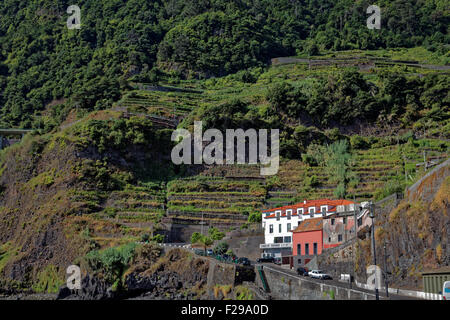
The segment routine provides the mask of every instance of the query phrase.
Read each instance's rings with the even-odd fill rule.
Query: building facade
[[[280,257],[293,255],[292,236],[292,230],[295,230],[301,222],[310,219],[327,217],[338,212],[347,212],[355,209],[355,203],[347,200],[337,200],[324,199],[320,200],[312,200],[292,205],[262,211],[262,226],[264,231],[265,243],[260,245],[261,253],[261,257]]]
[[[322,254],[323,248],[323,218],[313,218],[302,221],[297,228],[292,231],[293,243],[293,261],[292,265],[296,268],[302,266],[306,264],[315,256]]]
[[[296,268],[301,266],[305,266],[309,261],[329,248],[337,247],[345,242],[355,238],[355,231],[363,231],[369,227],[369,219],[370,221],[368,203],[364,203],[360,205],[354,204],[348,205],[344,205],[344,208],[338,208],[336,211],[326,215],[322,218],[314,218],[301,222],[297,228],[292,231],[293,235],[293,250],[291,266]]]

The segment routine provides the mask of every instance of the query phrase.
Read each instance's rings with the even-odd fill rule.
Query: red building
[[[308,263],[313,257],[322,253],[323,247],[323,218],[313,218],[302,221],[297,228],[292,231],[293,251],[293,265],[297,268],[298,266],[302,266]]]

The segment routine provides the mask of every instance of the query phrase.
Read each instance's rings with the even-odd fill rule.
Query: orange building
[[[323,218],[313,218],[302,221],[297,228],[292,231],[293,251],[293,265],[297,268],[298,266],[302,266],[308,263],[313,257],[322,253],[323,247]]]

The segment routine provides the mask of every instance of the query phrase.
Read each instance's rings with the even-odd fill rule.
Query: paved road
[[[348,288],[351,286],[347,283],[345,283],[335,280],[325,280],[315,279],[308,277],[298,276],[294,270],[284,268],[279,266],[272,263],[263,263],[260,265],[266,266],[273,269],[290,275],[295,278],[307,281],[310,281],[318,283],[322,283],[336,286],[342,288]],[[393,294],[389,294],[389,296],[387,299],[385,292],[380,290],[379,294],[381,299],[386,300],[384,299],[395,300],[423,300],[418,298],[406,296],[397,295]],[[352,284],[352,289],[374,295],[374,291],[361,288],[357,287],[355,284]]]

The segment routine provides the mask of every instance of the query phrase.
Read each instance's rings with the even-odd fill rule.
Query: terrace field
[[[308,199],[332,198],[337,184],[330,182],[330,174],[321,166],[311,166],[300,159],[288,159],[284,157],[281,161],[279,173],[273,177],[260,176],[258,166],[208,166],[187,177],[171,177],[166,185],[162,183],[157,198],[153,195],[141,198],[132,191],[122,192],[99,217],[115,220],[132,227],[152,227],[164,219],[164,223],[198,224],[202,223],[230,228],[245,226],[250,216],[262,209],[290,204]],[[180,122],[181,127],[191,127],[193,120],[201,120],[197,110],[223,104],[231,100],[240,100],[249,104],[249,112],[263,117],[269,106],[266,96],[268,88],[287,82],[294,87],[307,86],[321,78],[348,70],[357,70],[369,81],[379,81],[376,75],[395,66],[396,70],[407,77],[415,77],[419,71],[422,76],[436,75],[446,77],[447,68],[439,69],[420,68],[422,64],[434,64],[444,66],[446,59],[423,48],[365,51],[357,50],[327,53],[311,58],[315,61],[331,61],[326,64],[311,64],[296,60],[287,64],[274,62],[274,66],[266,69],[257,68],[224,77],[205,80],[189,80],[175,81],[168,79],[161,81],[159,85],[135,84],[135,89],[124,95],[117,105],[122,110],[138,115],[154,115]],[[425,173],[424,167],[415,165],[424,161],[424,152],[428,161],[442,161],[448,157],[448,120],[429,124],[421,138],[405,140],[399,137],[410,129],[398,127],[378,133],[372,145],[353,149],[353,169],[359,182],[348,190],[348,195],[358,201],[378,200],[394,192],[401,192]],[[369,136],[371,131],[367,128],[358,133]],[[295,120],[287,119],[290,125],[295,126]],[[344,65],[332,59],[347,61]],[[327,136],[329,131],[323,130]],[[415,136],[420,136],[420,130]]]
[[[392,61],[402,78],[396,78],[389,84],[428,81],[419,90],[428,90],[429,100],[419,101],[423,105],[410,116],[408,108],[397,115],[382,115],[376,120],[351,118],[345,123],[323,123],[316,119],[296,113],[295,108],[303,109],[320,83],[333,89],[335,80],[345,86],[346,81],[368,82],[369,89],[385,90],[384,72],[392,68],[386,64],[374,64],[369,68],[364,67],[371,59],[357,57],[359,52],[348,52],[354,58],[344,65],[339,63],[312,64],[299,62],[250,69],[228,76],[203,80],[162,79],[158,84],[133,84],[110,109],[86,113],[72,112],[52,129],[39,129],[19,143],[0,152],[0,185],[1,241],[0,272],[7,272],[24,261],[40,261],[35,270],[43,269],[49,258],[56,265],[62,265],[93,250],[100,250],[130,243],[168,240],[173,229],[200,230],[201,225],[227,231],[259,225],[261,217],[261,210],[300,202],[305,199],[336,198],[337,183],[332,170],[324,163],[312,163],[308,156],[340,141],[348,141],[350,159],[348,168],[357,178],[346,186],[346,197],[357,201],[378,200],[397,192],[401,193],[426,173],[423,163],[425,158],[432,166],[448,158],[449,143],[448,91],[445,86],[446,70],[415,67]],[[275,176],[261,177],[259,165],[189,165],[175,166],[169,158],[174,144],[170,139],[174,127],[191,129],[195,120],[204,120],[204,128],[279,128],[281,144],[280,170]],[[48,251],[45,259],[37,258],[42,248],[35,242],[45,243],[46,234],[50,234],[65,244]],[[368,93],[384,103],[390,102],[375,90]],[[438,62],[420,57],[420,63]],[[407,101],[412,100],[412,92],[406,92]],[[276,105],[281,101],[289,100],[289,105]],[[348,79],[340,79],[343,74],[351,75]],[[348,101],[343,99],[342,108],[346,107]],[[282,99],[276,98],[281,91]],[[330,59],[324,56],[315,58]]]

